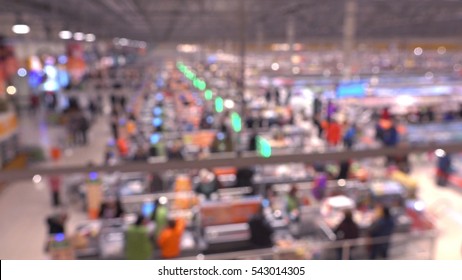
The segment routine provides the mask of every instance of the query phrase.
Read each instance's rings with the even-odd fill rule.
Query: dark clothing
[[[57,207],[61,205],[60,200],[60,196],[59,191],[52,191],[52,205],[53,207]]]
[[[272,247],[273,243],[272,239],[273,229],[263,215],[257,214],[250,219],[249,224],[251,234],[251,238],[250,240],[255,246],[260,247]]]
[[[313,104],[313,115],[317,115],[321,113],[322,111],[322,102],[319,98],[315,98]]]
[[[170,161],[170,159],[179,160],[183,160],[183,156],[181,152],[181,150],[175,150],[177,151],[171,150],[168,151],[168,157]]]
[[[372,238],[379,238],[383,236],[384,240],[378,243],[375,243],[371,245],[370,259],[375,259],[380,256],[385,259],[388,258],[389,239],[394,230],[395,226],[394,222],[393,217],[384,217],[375,222],[371,227],[369,236]]]
[[[121,106],[123,110],[125,110],[126,104],[126,97],[122,96],[121,98],[120,96],[120,106]]]
[[[337,237],[337,240],[348,240],[355,239],[359,238],[360,234],[360,233],[358,225],[354,222],[352,218],[345,218],[337,227],[334,231]],[[337,250],[337,258],[339,259],[343,259],[343,247],[338,249]],[[351,260],[351,254],[354,248],[355,247],[350,247],[349,255]]]
[[[249,145],[248,147],[249,151],[256,151],[257,145],[257,135],[252,135],[249,140]]]
[[[348,179],[349,172],[350,168],[350,164],[351,165],[349,161],[342,161],[340,164],[340,169],[337,180],[338,179]]]
[[[64,228],[64,224],[62,220],[59,216],[52,216],[48,218],[47,217],[48,233],[50,235],[63,233],[65,232]]]
[[[278,89],[276,89],[275,92],[275,100],[277,105],[280,105],[280,93]]]
[[[351,219],[345,218],[337,227],[334,231],[337,237],[337,240],[342,240],[355,239],[359,238],[359,228],[357,224]]]
[[[114,211],[113,210],[111,214],[111,210],[113,209],[109,209],[105,203],[103,203],[100,209],[99,217],[105,219],[121,218],[124,213],[124,212],[120,203],[121,202],[117,202]]]
[[[245,187],[252,186],[252,179],[254,175],[254,171],[252,169],[248,168],[241,168],[237,170],[236,177],[236,187]]]
[[[118,135],[119,137],[118,129],[118,125],[116,124],[111,124],[111,127],[112,135],[114,139],[118,139],[119,138]]]
[[[393,126],[390,128],[385,130],[381,129],[380,127],[380,130],[382,130],[380,136],[381,134],[383,144],[388,147],[392,147],[397,145],[399,140],[398,132],[395,126]]]
[[[265,98],[267,103],[271,102],[272,96],[271,92],[268,90],[265,95]]]
[[[205,195],[208,200],[210,199],[212,194],[217,192],[219,188],[219,183],[217,179],[214,179],[214,180],[208,183],[201,182],[198,184],[196,189],[196,193]]]

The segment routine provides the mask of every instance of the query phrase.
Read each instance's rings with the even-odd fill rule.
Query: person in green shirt
[[[131,260],[147,260],[152,258],[153,249],[152,242],[149,236],[149,233],[147,229],[144,225],[145,220],[142,214],[138,214],[137,220],[135,224],[131,225],[127,230],[125,234],[125,255],[126,259]]]
[[[287,196],[287,211],[291,219],[291,220],[295,221],[298,220],[299,215],[299,211],[300,203],[297,194],[298,191],[296,186],[292,185],[291,189]]]
[[[155,209],[152,216],[152,219],[155,224],[155,227],[154,240],[156,240],[159,238],[160,234],[167,225],[168,223],[168,209],[166,205],[166,201],[163,200],[166,198],[159,198],[158,200],[157,198]]]

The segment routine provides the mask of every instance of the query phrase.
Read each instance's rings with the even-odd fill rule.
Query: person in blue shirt
[[[344,145],[346,148],[351,149],[355,142],[357,133],[357,129],[355,124],[352,124],[348,129],[343,137]]]

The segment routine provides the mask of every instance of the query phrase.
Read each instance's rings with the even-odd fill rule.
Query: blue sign
[[[359,83],[345,83],[338,85],[336,93],[337,98],[362,98],[366,96],[366,84],[361,82]]]

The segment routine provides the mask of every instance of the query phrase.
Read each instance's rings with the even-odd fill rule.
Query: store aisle
[[[420,188],[419,195],[426,204],[427,210],[434,214],[437,221],[437,226],[439,231],[435,251],[435,259],[447,260],[462,259],[462,190],[458,190],[450,187],[438,187],[434,182],[433,174],[435,170],[431,167],[421,167],[414,170],[413,175],[418,180]]]
[[[53,213],[50,194],[46,178],[41,183],[35,184],[30,180],[22,180],[8,185],[0,194],[0,227],[1,231],[0,244],[0,259],[45,259],[44,244],[47,230],[45,222],[46,217]],[[45,162],[40,166],[53,166],[82,165],[92,162],[96,164],[101,164],[103,160],[103,151],[110,134],[106,117],[100,117],[93,125],[89,133],[90,145],[66,150],[61,161],[55,163]],[[26,116],[21,125],[22,129],[20,133],[24,143],[39,144],[45,149],[55,142],[63,133],[62,128],[48,126],[39,120]],[[84,214],[68,207],[69,221],[67,227],[70,231],[79,222],[86,218]]]

